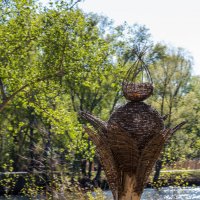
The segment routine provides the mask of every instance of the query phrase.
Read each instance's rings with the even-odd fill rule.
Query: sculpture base
[[[123,183],[124,183],[122,187],[122,192],[121,190],[119,198],[116,198],[116,200],[140,200],[142,191],[141,193],[136,192],[135,189],[137,185],[137,180],[136,182],[135,176],[129,176],[128,174],[124,174],[123,180],[124,179]]]

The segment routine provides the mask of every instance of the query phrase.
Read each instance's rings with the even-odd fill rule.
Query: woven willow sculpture
[[[124,95],[129,102],[126,104],[120,107],[111,115],[109,120],[105,122],[97,118],[86,112],[80,112],[81,117],[85,119],[97,130],[96,132],[87,127],[84,128],[95,145],[105,172],[111,190],[115,200],[139,200],[143,191],[146,182],[156,161],[158,158],[164,144],[174,132],[183,126],[185,122],[181,123],[174,128],[166,128],[164,125],[164,118],[154,109],[149,105],[146,104],[142,101],[148,98],[153,92],[153,87],[151,78],[148,69],[142,61],[138,59],[128,72],[126,77],[123,82],[122,87]],[[142,81],[137,84],[138,78]],[[144,72],[146,75],[144,78]]]

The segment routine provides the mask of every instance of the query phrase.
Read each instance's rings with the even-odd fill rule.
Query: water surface
[[[165,187],[167,188],[162,188],[158,191],[154,189],[145,189],[143,194],[141,200],[200,200],[200,187],[191,187],[181,188],[169,187]],[[16,196],[12,196],[8,198],[2,197],[0,197],[0,200],[27,200],[30,198],[24,197]],[[113,199],[111,191],[105,191],[106,200],[113,200]],[[45,198],[37,198],[37,200],[42,200]],[[76,200],[75,198],[74,200]]]
[[[145,189],[143,194],[141,200],[200,200],[200,187],[193,187],[181,188],[169,187],[165,187],[167,188],[162,188],[158,191],[154,189]],[[108,192],[105,192],[107,198],[105,199],[108,200],[113,200],[112,195],[110,191],[106,191]]]

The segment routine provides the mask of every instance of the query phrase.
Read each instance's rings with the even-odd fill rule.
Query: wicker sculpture
[[[159,156],[164,144],[174,132],[183,126],[185,122],[181,123],[174,128],[166,128],[164,125],[164,118],[154,109],[149,105],[146,104],[142,101],[148,98],[153,93],[153,87],[151,78],[148,69],[139,57],[138,59],[128,72],[126,77],[122,84],[122,88],[124,95],[129,101],[128,103],[120,107],[111,115],[109,120],[105,122],[97,118],[86,112],[81,111],[80,113],[81,117],[85,119],[97,130],[96,132],[87,127],[84,128],[95,145],[104,169],[111,190],[115,200],[139,200],[143,191],[146,182],[155,163]],[[146,77],[145,81],[138,83],[136,80],[140,73],[146,73]],[[143,80],[143,74],[140,78]]]

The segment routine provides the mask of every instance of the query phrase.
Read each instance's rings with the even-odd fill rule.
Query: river
[[[200,200],[200,187],[191,187],[181,188],[169,187],[165,187],[167,188],[162,188],[158,191],[153,189],[145,189],[143,194],[141,200]],[[108,200],[113,200],[112,195],[110,191],[109,191],[105,193],[107,198],[105,199]]]
[[[169,187],[165,187],[167,188],[162,188],[158,191],[153,189],[145,189],[143,194],[141,200],[200,200],[200,187],[191,187],[181,188]],[[6,199],[13,200],[27,200],[30,198],[25,197],[13,196],[8,198],[2,197],[0,197],[0,200],[8,200]],[[105,192],[106,200],[113,200],[112,195],[113,194],[109,191],[107,191]],[[41,200],[45,198],[43,198],[38,198],[38,200]]]

